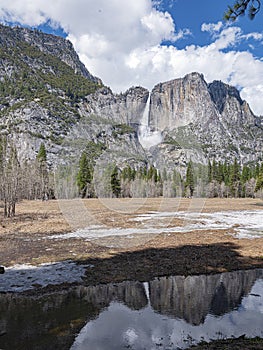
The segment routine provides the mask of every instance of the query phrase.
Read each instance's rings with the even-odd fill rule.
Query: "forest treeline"
[[[11,217],[15,215],[15,207],[17,202],[24,199],[31,200],[44,200],[58,198],[71,198],[78,197],[85,198],[108,197],[157,197],[161,196],[168,197],[242,197],[263,197],[263,163],[246,165],[241,166],[235,158],[234,163],[210,161],[206,165],[189,162],[183,176],[177,167],[172,171],[167,169],[160,171],[153,166],[146,164],[135,169],[129,165],[119,168],[116,164],[111,163],[104,167],[96,167],[96,162],[90,158],[89,153],[85,151],[81,155],[78,166],[62,166],[54,172],[47,166],[47,153],[43,142],[41,145],[35,159],[30,161],[19,162],[15,145],[7,141],[3,136],[0,141],[0,199],[2,203],[4,217]]]
[[[249,197],[262,196],[263,186],[263,164],[254,164],[241,166],[235,158],[234,163],[209,161],[207,165],[199,164],[194,164],[191,160],[187,165],[185,176],[182,176],[177,167],[172,172],[165,169],[160,171],[150,164],[136,169],[128,165],[121,169],[112,163],[105,170],[98,187],[96,183],[96,179],[97,173],[85,152],[83,152],[79,162],[79,167],[77,175],[77,184],[80,197],[97,197],[100,190],[100,196],[123,197],[156,197],[160,196],[169,197],[233,197],[237,198],[242,197]],[[104,193],[100,189],[104,188]]]

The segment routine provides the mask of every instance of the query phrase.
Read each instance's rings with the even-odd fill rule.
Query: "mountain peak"
[[[222,82],[223,81],[221,81],[216,80],[209,84],[208,85],[208,90],[212,99],[220,113],[222,113],[224,109],[225,104],[228,97],[230,98],[234,98],[238,101],[240,105],[242,105],[244,101],[241,99],[239,91],[234,87]]]
[[[188,80],[203,80],[204,82],[204,75],[202,73],[196,72],[192,72],[187,74],[186,74],[183,79],[183,80],[187,81]]]
[[[102,84],[102,81],[98,78],[93,76],[86,68],[79,58],[73,47],[72,43],[68,40],[62,37],[51,34],[47,34],[35,29],[33,30],[28,28],[18,27],[13,27],[5,26],[0,24],[0,47],[16,47],[18,43],[24,42],[38,49],[42,52],[53,56],[59,59],[70,66],[75,72],[96,83]]]

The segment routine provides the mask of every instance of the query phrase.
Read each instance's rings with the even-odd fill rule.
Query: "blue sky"
[[[100,78],[116,92],[124,91],[131,86],[141,85],[150,89],[159,82],[181,77],[192,71],[203,73],[207,81],[221,80],[239,88],[242,97],[248,101],[256,114],[263,114],[263,9],[252,22],[247,17],[243,17],[233,24],[225,23],[222,18],[229,2],[225,0],[125,0],[41,0],[15,0],[11,1],[0,0],[0,21],[10,25],[15,24],[37,28],[49,33],[54,33],[68,38],[73,44],[77,52],[89,71]]]
[[[174,20],[176,28],[184,28],[188,27],[191,31],[192,35],[176,43],[177,47],[182,48],[188,45],[194,44],[199,45],[208,45],[211,41],[211,37],[208,33],[200,31],[203,23],[217,23],[220,21],[224,22],[223,15],[228,6],[229,5],[233,4],[233,0],[189,0],[163,0],[158,7],[162,10],[170,12]],[[263,15],[261,11],[252,22],[246,15],[237,20],[232,26],[239,26],[245,33],[258,32],[263,33]],[[249,50],[258,57],[263,57],[263,44],[252,40],[238,42],[237,48],[240,50]],[[253,48],[248,46],[253,44]],[[190,7],[192,11],[188,11]]]

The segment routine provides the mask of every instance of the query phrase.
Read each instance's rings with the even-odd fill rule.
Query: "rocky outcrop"
[[[150,162],[161,170],[165,168],[170,172],[175,168],[183,174],[190,159],[197,163],[207,163],[208,158],[224,161],[236,158],[245,163],[262,159],[263,139],[263,118],[254,116],[247,103],[242,100],[237,89],[219,81],[207,84],[202,74],[192,73],[180,79],[173,80],[156,85],[151,92],[142,87],[133,87],[120,94],[114,94],[110,88],[103,86],[101,80],[91,75],[80,61],[70,42],[62,38],[23,28],[0,26],[0,115],[1,119],[0,134],[6,135],[16,143],[20,159],[34,159],[41,143],[44,142],[48,153],[48,161],[51,166],[68,163],[78,158],[89,142],[103,144],[103,151],[98,160],[98,166],[113,162],[121,168],[128,164],[136,168]],[[143,128],[144,132],[139,132],[145,110],[149,108],[146,118],[150,123]],[[143,143],[143,137],[148,138],[151,142],[148,148],[148,142]],[[143,149],[142,144],[148,149]]]
[[[62,164],[68,164],[77,165],[80,155],[89,142],[103,145],[103,159],[117,164],[121,167],[129,163],[137,167],[145,162],[145,154],[138,140],[136,132],[148,94],[147,90],[143,88],[131,88],[125,93],[119,95],[113,94],[109,88],[103,87],[101,81],[91,75],[80,61],[70,42],[62,38],[23,28],[11,28],[0,25],[0,49],[1,53],[0,64],[0,105],[1,125],[0,134],[7,135],[17,147],[19,160],[34,159],[42,142],[48,151],[48,162],[51,167],[56,167]]]
[[[154,87],[151,94],[150,117],[150,125],[152,129],[161,131],[165,139],[171,140],[156,147],[152,152],[155,156],[160,168],[165,157],[165,164],[175,157],[171,153],[171,144],[175,145],[183,150],[183,157],[190,158],[195,162],[206,163],[208,157],[223,161],[237,158],[243,163],[262,159],[263,137],[262,118],[256,117],[251,110],[246,102],[242,100],[237,89],[220,81],[215,81],[210,84],[206,83],[202,74],[196,73],[191,73],[182,78],[159,84]]]
[[[88,113],[98,115],[111,121],[112,122],[131,125],[137,129],[138,125],[139,125],[145,108],[146,103],[149,93],[147,89],[140,87],[133,87],[128,90],[124,93],[120,94],[113,94],[109,88],[104,87],[100,89],[93,94],[87,97],[86,109]]]
[[[207,86],[202,74],[192,73],[181,79],[178,79],[156,85],[153,89],[151,95],[150,120],[150,124],[153,129],[158,129],[163,131],[167,129],[172,130],[181,126],[185,126],[195,122],[201,119],[206,122],[210,119],[217,119],[217,112],[213,102],[211,101]]]
[[[241,98],[237,89],[224,83],[220,81],[214,81],[214,82],[208,85],[208,90],[213,101],[218,111],[222,114],[225,108],[227,101],[233,98],[233,99],[237,101],[240,106],[244,103],[243,102]]]
[[[71,42],[59,36],[44,33],[40,31],[36,30],[32,30],[27,28],[15,27],[12,28],[7,26],[0,25],[0,47],[8,46],[9,47],[16,47],[17,42],[25,42],[35,47],[44,53],[50,54],[58,58],[62,61],[69,65],[75,72],[82,75],[88,79],[93,81],[97,83],[102,83],[100,79],[91,75],[84,65],[79,59],[78,55],[75,51]]]

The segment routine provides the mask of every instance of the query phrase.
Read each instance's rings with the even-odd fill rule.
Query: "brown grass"
[[[155,199],[103,199],[52,201],[23,201],[17,205],[17,214],[15,218],[1,221],[0,230],[0,265],[8,266],[19,263],[28,263],[35,264],[70,259],[78,261],[88,260],[105,261],[105,270],[111,269],[113,263],[111,259],[116,256],[123,263],[119,267],[119,274],[129,278],[129,261],[126,266],[123,260],[124,255],[133,261],[133,257],[129,254],[134,253],[134,257],[141,252],[154,252],[156,261],[160,265],[165,256],[164,251],[174,252],[170,257],[174,265],[179,264],[180,268],[167,271],[163,270],[159,274],[180,272],[185,274],[209,272],[217,272],[231,270],[231,259],[226,257],[230,254],[236,254],[232,264],[232,269],[246,268],[263,266],[263,238],[257,239],[238,239],[232,236],[232,232],[228,230],[198,231],[183,233],[160,234],[156,236],[138,236],[128,240],[126,238],[112,237],[103,239],[95,243],[77,239],[63,240],[47,240],[48,236],[55,233],[60,234],[73,231],[91,224],[104,225],[110,228],[115,227],[134,227],[142,223],[130,220],[136,216],[151,211],[158,211],[191,210],[190,206],[194,205],[194,210],[209,212],[235,210],[259,210],[263,212],[262,201],[254,199],[212,199],[202,200],[153,198]],[[226,249],[226,256],[217,257],[216,246],[232,248]],[[200,247],[198,255],[198,265],[191,258],[193,247]],[[152,275],[162,269],[152,265],[151,259],[146,259],[144,264],[149,264]],[[171,218],[169,225],[181,225],[182,221],[176,218]],[[211,247],[208,262],[207,257],[208,251],[202,247]],[[182,248],[184,254],[179,258],[175,257],[178,252],[182,253]],[[94,280],[99,278],[95,271]],[[223,259],[227,259],[227,263],[222,263]],[[103,273],[100,268],[97,273]]]

